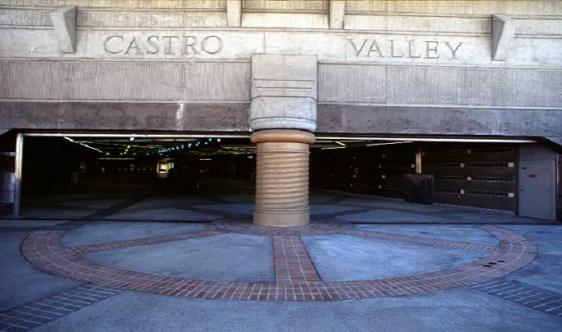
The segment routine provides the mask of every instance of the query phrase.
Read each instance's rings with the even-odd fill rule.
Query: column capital
[[[298,129],[313,132],[316,128],[317,90],[317,60],[316,56],[263,54],[252,56],[252,98],[250,116],[250,126],[252,130],[273,129]]]
[[[251,136],[251,141],[255,144],[269,142],[282,142],[299,143],[310,144],[314,143],[315,139],[315,135],[309,132],[299,130],[281,129],[275,129],[271,130],[262,130],[255,132]]]

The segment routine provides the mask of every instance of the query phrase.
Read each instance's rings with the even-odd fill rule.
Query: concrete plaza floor
[[[426,206],[394,200],[324,191],[313,193],[311,227],[277,231],[251,226],[252,197],[240,191],[221,194],[189,195],[152,194],[141,196],[83,194],[70,197],[49,197],[34,205],[29,204],[24,219],[0,221],[0,295],[0,330],[79,331],[142,331],[165,330],[198,331],[498,331],[556,331],[562,328],[562,226],[490,211],[440,205]]]
[[[170,183],[165,182],[157,184],[140,179],[136,184],[126,183],[107,183],[102,180],[93,179],[94,184],[86,186],[77,192],[57,194],[39,194],[23,196],[23,218],[35,220],[40,219],[130,221],[157,221],[208,222],[227,219],[234,219],[240,221],[250,221],[254,210],[253,197],[254,185],[249,182],[233,180],[203,180],[199,189],[191,189],[169,190]],[[541,220],[517,217],[509,213],[441,204],[430,205],[407,203],[399,199],[386,198],[324,190],[312,190],[311,195],[311,219],[317,221],[331,221],[347,223],[403,223],[409,224],[432,223],[449,223],[484,224],[488,223],[539,224],[550,223]],[[95,186],[94,190],[86,190],[91,186]]]

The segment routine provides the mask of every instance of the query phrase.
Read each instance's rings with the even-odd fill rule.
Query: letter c
[[[115,35],[114,35],[107,38],[106,39],[103,44],[105,52],[112,54],[118,54],[124,52],[125,50],[124,48],[120,50],[111,50],[108,48],[108,44],[112,39],[116,38],[121,40],[121,42],[124,42],[124,40],[123,36]]]

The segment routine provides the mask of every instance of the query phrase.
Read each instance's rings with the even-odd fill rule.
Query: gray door
[[[521,161],[519,181],[520,181],[519,210],[520,216],[544,219],[555,220],[555,163],[551,160],[537,160],[535,161]]]

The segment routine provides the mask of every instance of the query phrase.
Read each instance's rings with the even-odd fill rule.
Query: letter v
[[[356,53],[356,56],[360,56],[360,55],[364,48],[368,40],[366,39],[364,39],[362,44],[361,45],[359,49],[355,43],[354,43],[353,39],[348,39]]]

